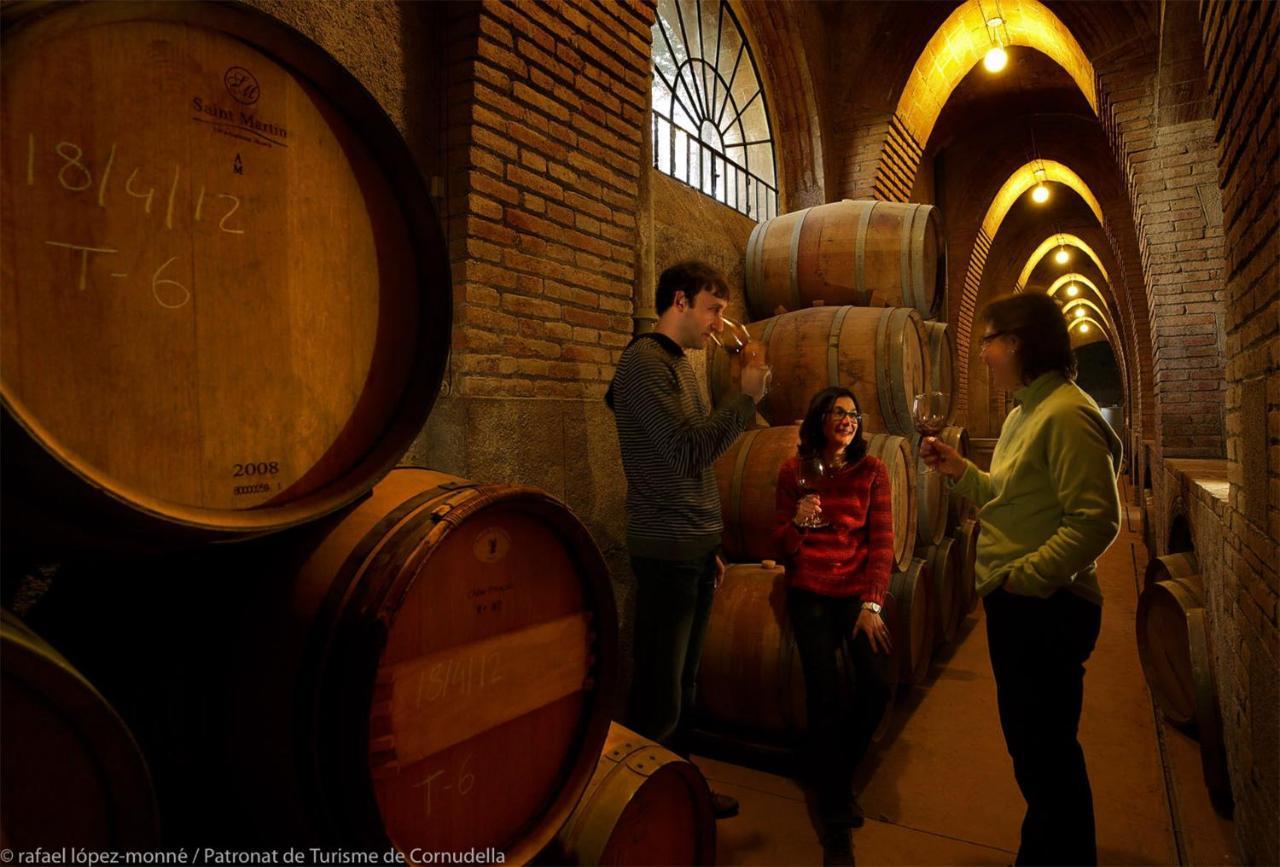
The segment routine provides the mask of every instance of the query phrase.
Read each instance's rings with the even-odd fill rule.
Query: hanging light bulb
[[[1069,297],[1077,297],[1079,290],[1075,283],[1069,283],[1066,290]]]
[[[999,73],[1006,67],[1008,60],[1007,52],[1000,45],[993,45],[984,56],[983,64],[986,70],[991,73]]]
[[[1042,204],[1048,201],[1050,197],[1050,192],[1048,187],[1044,183],[1039,183],[1032,189],[1032,200],[1038,204]]]
[[[1090,329],[1088,323],[1081,323],[1079,330],[1082,334],[1084,333],[1088,333]]]
[[[1086,312],[1083,307],[1081,307],[1076,309],[1075,316],[1077,318],[1081,318],[1085,316]]]
[[[1070,259],[1070,254],[1065,245],[1060,246],[1055,254],[1055,260],[1058,264],[1065,265]]]

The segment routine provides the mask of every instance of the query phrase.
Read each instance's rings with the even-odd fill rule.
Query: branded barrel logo
[[[260,94],[260,87],[257,80],[249,70],[238,66],[232,66],[227,69],[224,75],[224,83],[229,94],[238,102],[244,105],[253,105],[258,101]]]

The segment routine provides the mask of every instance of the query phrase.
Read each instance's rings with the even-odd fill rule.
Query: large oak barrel
[[[896,607],[894,618],[889,624],[898,677],[904,683],[919,683],[927,672],[934,644],[931,581],[928,564],[920,558],[914,558],[906,568],[896,571],[892,576],[890,588]]]
[[[746,431],[715,464],[724,525],[724,549],[726,557],[733,561],[756,561],[781,558],[773,536],[778,471],[786,460],[797,453],[799,426],[788,425]],[[885,463],[892,490],[895,562],[903,567],[911,559],[916,533],[914,458],[905,438],[887,435],[867,436],[867,452]]]
[[[980,525],[976,518],[966,518],[956,530],[953,537],[957,545],[957,560],[959,564],[959,579],[962,592],[961,602],[958,608],[958,624],[963,621],[965,616],[976,607],[978,600],[975,583],[976,560]]]
[[[760,564],[734,564],[727,567],[725,578],[714,599],[699,671],[697,710],[700,725],[710,730],[744,738],[800,743],[807,730],[804,674],[787,607],[787,577],[784,568],[770,560]],[[857,688],[851,662],[842,653],[837,663],[843,674],[842,683],[850,689]],[[892,623],[891,604],[886,600],[885,610],[886,622]],[[883,731],[891,709],[891,700],[878,730]],[[890,674],[885,679],[892,685],[898,679]]]
[[[954,361],[955,357],[949,328],[946,322],[936,322],[928,321],[923,323],[930,361],[930,374],[928,390],[941,392],[948,396],[946,417],[948,421],[952,419],[956,402],[958,386]]]
[[[153,758],[163,808],[173,811],[182,838],[262,847],[305,842],[367,850],[434,851],[499,850],[507,862],[524,863],[549,842],[575,805],[596,766],[613,707],[617,662],[615,609],[607,567],[585,528],[563,504],[535,488],[474,483],[431,470],[395,469],[359,505],[312,528],[201,553],[199,564],[176,555],[134,586],[94,589],[110,612],[111,631],[85,650],[113,657],[106,673],[127,698],[131,721]]]
[[[938,544],[947,534],[950,517],[950,490],[943,475],[936,471],[929,471],[927,465],[920,456],[921,435],[916,433],[910,439],[915,460],[917,516],[917,541],[920,545],[929,546]]]
[[[844,200],[782,215],[758,224],[748,240],[745,263],[747,303],[754,319],[769,317],[779,305],[790,310],[807,308],[816,300],[831,305],[913,307],[927,318],[937,313],[946,289],[946,249],[940,213],[933,205]]]
[[[951,538],[945,537],[937,545],[919,546],[915,555],[927,562],[930,580],[931,607],[933,611],[934,644],[948,643],[953,639],[956,628],[962,617],[960,607],[968,602],[962,587],[962,565],[959,559],[961,552],[960,546]]]
[[[760,413],[773,424],[788,424],[803,418],[814,393],[833,384],[847,387],[857,395],[866,432],[909,435],[915,431],[911,410],[913,396],[923,391],[930,373],[920,314],[911,309],[870,309],[846,306],[813,308],[786,314],[747,326],[753,340],[763,343],[773,373],[771,389],[760,405]],[[719,352],[712,358],[711,387],[718,403],[731,392],[730,362]]]
[[[3,220],[0,293],[0,392],[5,412],[6,494],[21,480],[27,497],[68,520],[53,540],[118,541],[121,528],[147,544],[258,534],[308,522],[355,500],[391,469],[423,425],[442,382],[451,329],[451,289],[444,241],[414,157],[380,106],[339,63],[291,28],[242,4],[112,2],[21,6],[4,17],[2,183]],[[37,535],[44,515],[22,528]]]
[[[954,533],[966,520],[975,516],[977,509],[973,501],[958,494],[952,494],[949,487],[944,484],[947,494],[947,533]],[[942,441],[958,451],[962,457],[969,458],[970,452],[969,436],[966,427],[953,425],[945,428],[939,436]]]
[[[714,597],[699,672],[697,707],[699,723],[713,729],[746,731],[795,741],[806,729],[805,690],[803,670],[794,639],[786,600],[787,578],[784,567],[769,559],[763,563],[741,563],[728,565],[724,581]]]
[[[556,838],[557,863],[579,865],[631,865],[635,867],[653,867],[657,865],[712,865],[716,863],[716,830],[710,790],[701,772],[691,763],[615,722],[611,725],[599,762],[583,797]]]
[[[148,768],[128,728],[103,697],[69,662],[9,612],[0,613],[0,680],[4,699],[0,703],[2,777],[0,791],[4,803],[3,846],[31,853],[40,847],[56,852],[66,845],[118,851],[152,849],[160,840],[158,814]]]

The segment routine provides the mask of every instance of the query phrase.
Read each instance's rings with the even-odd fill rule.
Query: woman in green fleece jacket
[[[1120,509],[1116,480],[1122,445],[1092,399],[1075,384],[1076,365],[1064,316],[1051,297],[1035,292],[998,298],[983,310],[982,360],[990,369],[992,386],[1012,391],[1016,405],[1005,421],[987,474],[936,438],[927,440],[921,452],[926,462],[953,480],[953,491],[977,502],[981,527],[975,581],[983,600],[1001,723],[1019,787],[1027,804],[1016,864],[1097,864],[1092,794],[1077,731],[1082,706],[1084,665],[1099,635],[1102,598],[1094,564],[1118,534]]]

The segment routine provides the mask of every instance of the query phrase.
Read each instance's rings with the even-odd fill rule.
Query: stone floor
[[[869,821],[854,834],[855,856],[861,865],[1003,865],[1013,863],[1023,808],[999,728],[981,605],[970,616],[953,645],[938,656],[927,681],[905,694],[899,692],[894,730],[860,768],[858,784]],[[1137,508],[1129,508],[1121,535],[1098,564],[1106,601],[1101,636],[1088,666],[1081,734],[1094,792],[1100,861],[1111,865],[1238,864],[1231,823],[1214,814],[1202,781],[1197,742],[1159,720],[1141,673],[1134,632],[1138,579],[1146,565]],[[803,789],[769,762],[699,758],[695,759],[715,789],[739,797],[743,808],[739,817],[718,823],[718,863],[726,865],[820,865],[821,851]]]

